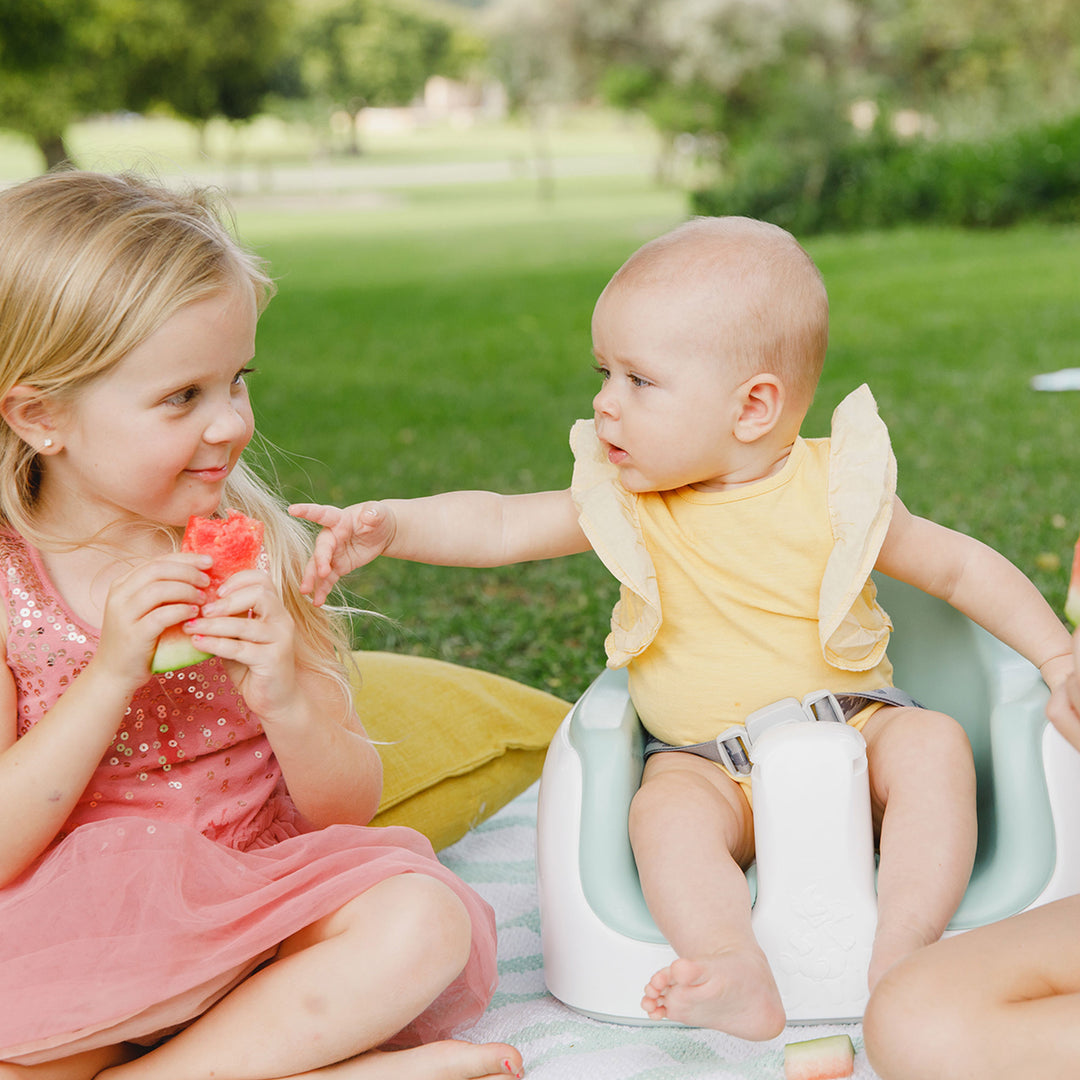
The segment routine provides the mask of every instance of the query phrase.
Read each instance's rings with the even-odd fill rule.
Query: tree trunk
[[[67,165],[73,165],[61,131],[36,136],[36,143],[45,160],[46,168],[50,170]]]

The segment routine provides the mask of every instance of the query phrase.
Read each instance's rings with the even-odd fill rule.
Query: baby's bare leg
[[[870,998],[863,1029],[868,1058],[882,1080],[937,1080],[941,1077],[984,1080],[1073,1080],[1080,1075],[1080,897],[1072,897],[945,940],[900,962],[882,977]]]
[[[505,1044],[474,1045],[445,1041],[397,1053],[370,1053],[422,1012],[461,973],[469,953],[472,929],[464,907],[448,886],[417,872],[387,879],[284,942],[275,961],[253,974],[181,1033],[139,1059],[99,1073],[101,1080],[262,1080],[285,1076],[308,1076],[330,1066],[339,1074],[354,1073],[357,1077],[420,1076],[451,1080],[521,1073],[521,1055]]]
[[[977,833],[974,765],[970,746],[962,727],[949,716],[928,710],[890,707],[879,710],[865,725],[872,805],[879,829],[878,926],[868,974],[871,990],[889,967],[915,950],[938,940],[963,897],[974,861]]]
[[[741,866],[750,862],[754,848],[751,810],[738,785],[713,763],[688,753],[665,752],[649,758],[642,785],[631,806],[630,833],[645,898],[655,921],[680,958],[669,967],[653,975],[641,1005],[652,1018],[666,1018],[697,1026],[711,1027],[748,1039],[769,1039],[782,1032],[786,1016],[768,963],[754,936],[750,920],[750,895]]]

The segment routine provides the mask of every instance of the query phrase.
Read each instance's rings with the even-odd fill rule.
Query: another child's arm
[[[888,576],[903,580],[951,604],[1036,665],[1050,689],[1054,691],[1074,668],[1068,632],[1033,583],[1007,559],[988,546],[972,538],[910,513],[900,500],[896,499],[892,521],[875,567]]]
[[[590,546],[579,525],[577,510],[568,490],[508,496],[482,491],[459,491],[411,500],[388,500],[356,504],[343,509],[315,504],[292,505],[289,512],[323,526],[304,576],[303,589],[321,604],[339,578],[382,555],[429,564],[482,567],[557,557],[587,550]]]
[[[1054,689],[1047,707],[1047,714],[1053,724],[1071,744],[1080,750],[1080,629],[1073,636],[1072,642],[1073,646],[1072,651],[1074,666],[1073,670],[1064,681],[1060,682]]]
[[[258,569],[235,573],[220,587],[218,598],[203,607],[201,615],[186,625],[198,647],[221,657],[249,707],[257,714],[284,775],[289,792],[304,818],[317,828],[336,823],[365,824],[375,815],[381,793],[381,760],[353,711],[348,687],[304,664],[298,657],[295,624],[268,575]]]

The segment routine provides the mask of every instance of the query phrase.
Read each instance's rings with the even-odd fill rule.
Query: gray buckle
[[[811,721],[846,722],[844,714],[834,694],[825,689],[807,694],[801,702],[793,697],[785,698],[757,710],[748,716],[744,724],[729,728],[715,740],[720,762],[734,778],[750,775],[752,767],[754,742],[769,728],[788,723]]]

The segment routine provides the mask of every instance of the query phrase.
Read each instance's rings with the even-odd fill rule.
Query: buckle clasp
[[[785,698],[758,709],[747,717],[745,724],[729,728],[715,739],[720,762],[734,778],[749,776],[752,768],[754,742],[768,729],[788,723],[810,721],[847,722],[843,711],[833,692],[822,690],[807,694],[801,702],[793,697]]]

